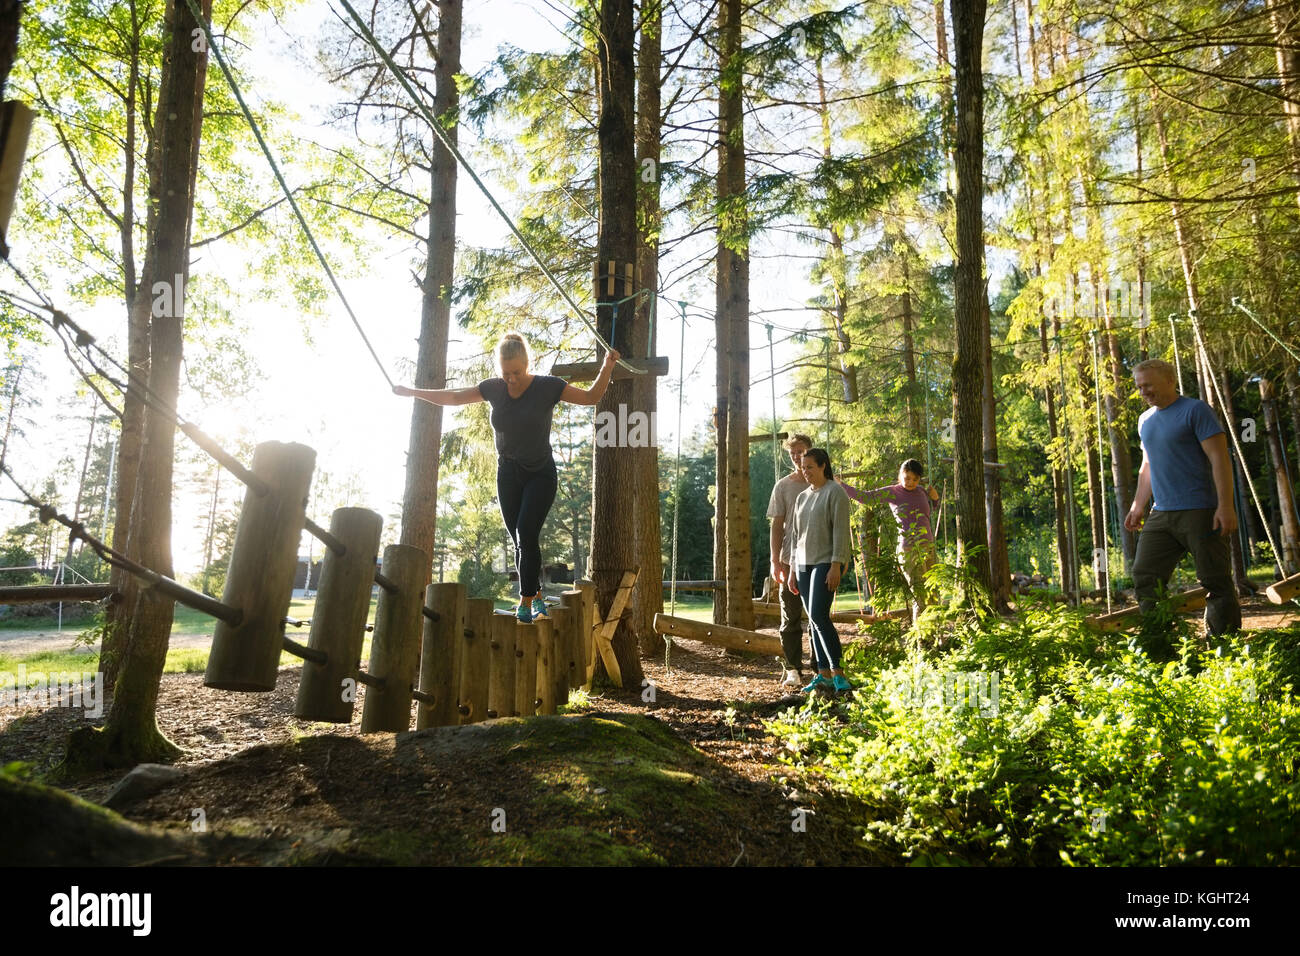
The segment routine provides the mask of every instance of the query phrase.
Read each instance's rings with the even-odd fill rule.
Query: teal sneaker
[[[516,614],[517,620],[521,623],[532,623],[533,616],[529,605],[523,604],[516,607]]]
[[[541,619],[549,619],[545,602],[541,595],[532,600],[531,609],[531,615],[534,620]]]
[[[843,694],[853,690],[853,685],[842,675],[835,675],[832,680],[834,691],[838,694]]]
[[[808,685],[802,689],[802,693],[806,694],[821,693],[829,693],[834,687],[833,683],[821,674],[816,674]]]

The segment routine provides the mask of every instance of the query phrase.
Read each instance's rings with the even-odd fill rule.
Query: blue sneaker
[[[853,690],[853,685],[842,675],[835,675],[832,680],[834,691],[838,694],[843,694]]]
[[[521,604],[516,609],[516,616],[518,621],[522,623],[531,623],[534,617],[528,604]]]
[[[815,675],[809,684],[802,689],[802,693],[806,694],[819,693],[827,693],[831,692],[834,686],[831,681],[819,673]]]
[[[544,599],[540,595],[532,600],[531,609],[532,620],[545,619],[549,619],[549,617]]]

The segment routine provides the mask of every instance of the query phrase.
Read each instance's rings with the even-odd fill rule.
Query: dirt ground
[[[181,782],[124,810],[129,820],[179,831],[190,830],[196,808],[203,810],[212,831],[241,839],[205,860],[219,863],[345,862],[469,863],[474,862],[597,862],[783,865],[834,865],[901,862],[883,857],[859,838],[864,811],[818,790],[814,783],[786,781],[779,743],[766,735],[760,720],[789,705],[802,706],[778,684],[782,669],[776,660],[729,655],[695,641],[676,642],[666,665],[662,657],[643,663],[655,691],[653,701],[644,700],[641,687],[598,692],[549,738],[539,722],[505,721],[500,731],[448,728],[405,735],[359,735],[360,700],[352,725],[309,724],[291,716],[301,668],[282,668],[276,690],[268,694],[240,694],[206,689],[199,674],[164,674],[158,707],[160,729],[184,750]],[[67,734],[88,721],[74,708],[0,710],[0,764],[24,760],[41,773],[59,762]],[[1275,607],[1255,598],[1243,605],[1247,628],[1279,627],[1300,617],[1295,606]],[[63,786],[71,793],[94,802],[103,800],[122,771],[93,775]],[[492,841],[486,821],[502,806],[533,840]],[[805,831],[791,825],[801,810],[807,811]],[[530,755],[526,766],[512,762],[521,750]],[[646,772],[657,782],[647,791]]]

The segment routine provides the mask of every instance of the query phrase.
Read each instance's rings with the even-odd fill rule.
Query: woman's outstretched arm
[[[397,385],[393,387],[394,394],[404,397],[414,397],[439,406],[457,406],[470,404],[484,400],[477,386],[458,389],[415,389],[405,386]]]
[[[606,353],[602,367],[596,381],[587,389],[581,389],[571,384],[566,385],[560,396],[561,400],[575,405],[588,406],[595,406],[601,399],[607,390],[615,363],[621,356],[617,350],[611,350]]]

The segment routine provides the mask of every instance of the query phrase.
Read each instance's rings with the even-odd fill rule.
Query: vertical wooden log
[[[217,621],[205,676],[205,686],[226,690],[263,692],[274,689],[283,642],[283,621],[291,600],[298,546],[304,523],[306,500],[316,456],[314,449],[295,443],[264,442],[256,447],[251,470],[268,486],[261,495],[251,487],[246,493],[230,561],[222,603],[241,609],[243,616],[238,627]]]
[[[421,703],[417,709],[416,727],[421,730],[427,727],[456,725],[459,721],[460,652],[463,641],[462,636],[466,626],[466,588],[459,583],[433,583],[425,589],[425,605],[437,615],[437,620],[424,618],[419,689],[435,698],[431,704]]]
[[[595,583],[585,579],[576,582],[576,587],[582,594],[583,617],[579,637],[583,677],[582,686],[589,688],[592,681],[596,657],[594,638],[596,624],[597,594]]]
[[[501,615],[493,615],[491,622],[489,682],[487,713],[488,718],[508,717],[514,713],[516,672],[515,639],[517,620]]]
[[[537,632],[535,626],[528,624],[516,623],[515,639],[516,643],[516,673],[514,715],[530,717],[536,714],[536,684],[538,649]]]
[[[411,690],[417,676],[423,615],[424,582],[430,560],[422,550],[408,545],[389,545],[383,553],[382,574],[397,587],[391,592],[381,587],[378,599],[371,652],[367,670],[370,675],[383,681],[382,686],[368,686],[361,724],[361,733],[386,732],[404,732],[410,729]]]
[[[382,519],[379,514],[364,508],[339,508],[331,516],[330,533],[345,546],[342,555],[327,549],[324,558],[308,644],[311,649],[325,652],[329,657],[324,665],[305,660],[294,711],[294,716],[305,720],[347,723],[351,721],[356,697],[356,678],[374,582],[375,561],[382,528]]]
[[[583,625],[586,619],[585,594],[580,590],[567,590],[560,595],[561,607],[568,611],[567,629],[569,633],[565,640],[570,648],[571,662],[569,677],[569,688],[574,689],[582,687],[586,681],[586,666],[583,648]]]
[[[34,114],[26,104],[14,100],[0,105],[0,248],[8,256],[7,235],[8,226],[13,211]]]
[[[572,646],[572,611],[562,606],[549,610],[554,638],[553,696],[557,709],[568,703],[571,670],[574,666]]]
[[[490,671],[490,646],[492,634],[493,602],[489,599],[469,599],[467,603],[466,626],[462,642],[461,670],[459,696],[459,720],[462,725],[486,720],[488,707]]]
[[[556,714],[555,683],[555,673],[557,666],[555,651],[555,631],[552,621],[544,619],[530,626],[535,629],[538,649],[537,655],[536,695],[538,707],[537,713],[547,715]]]

